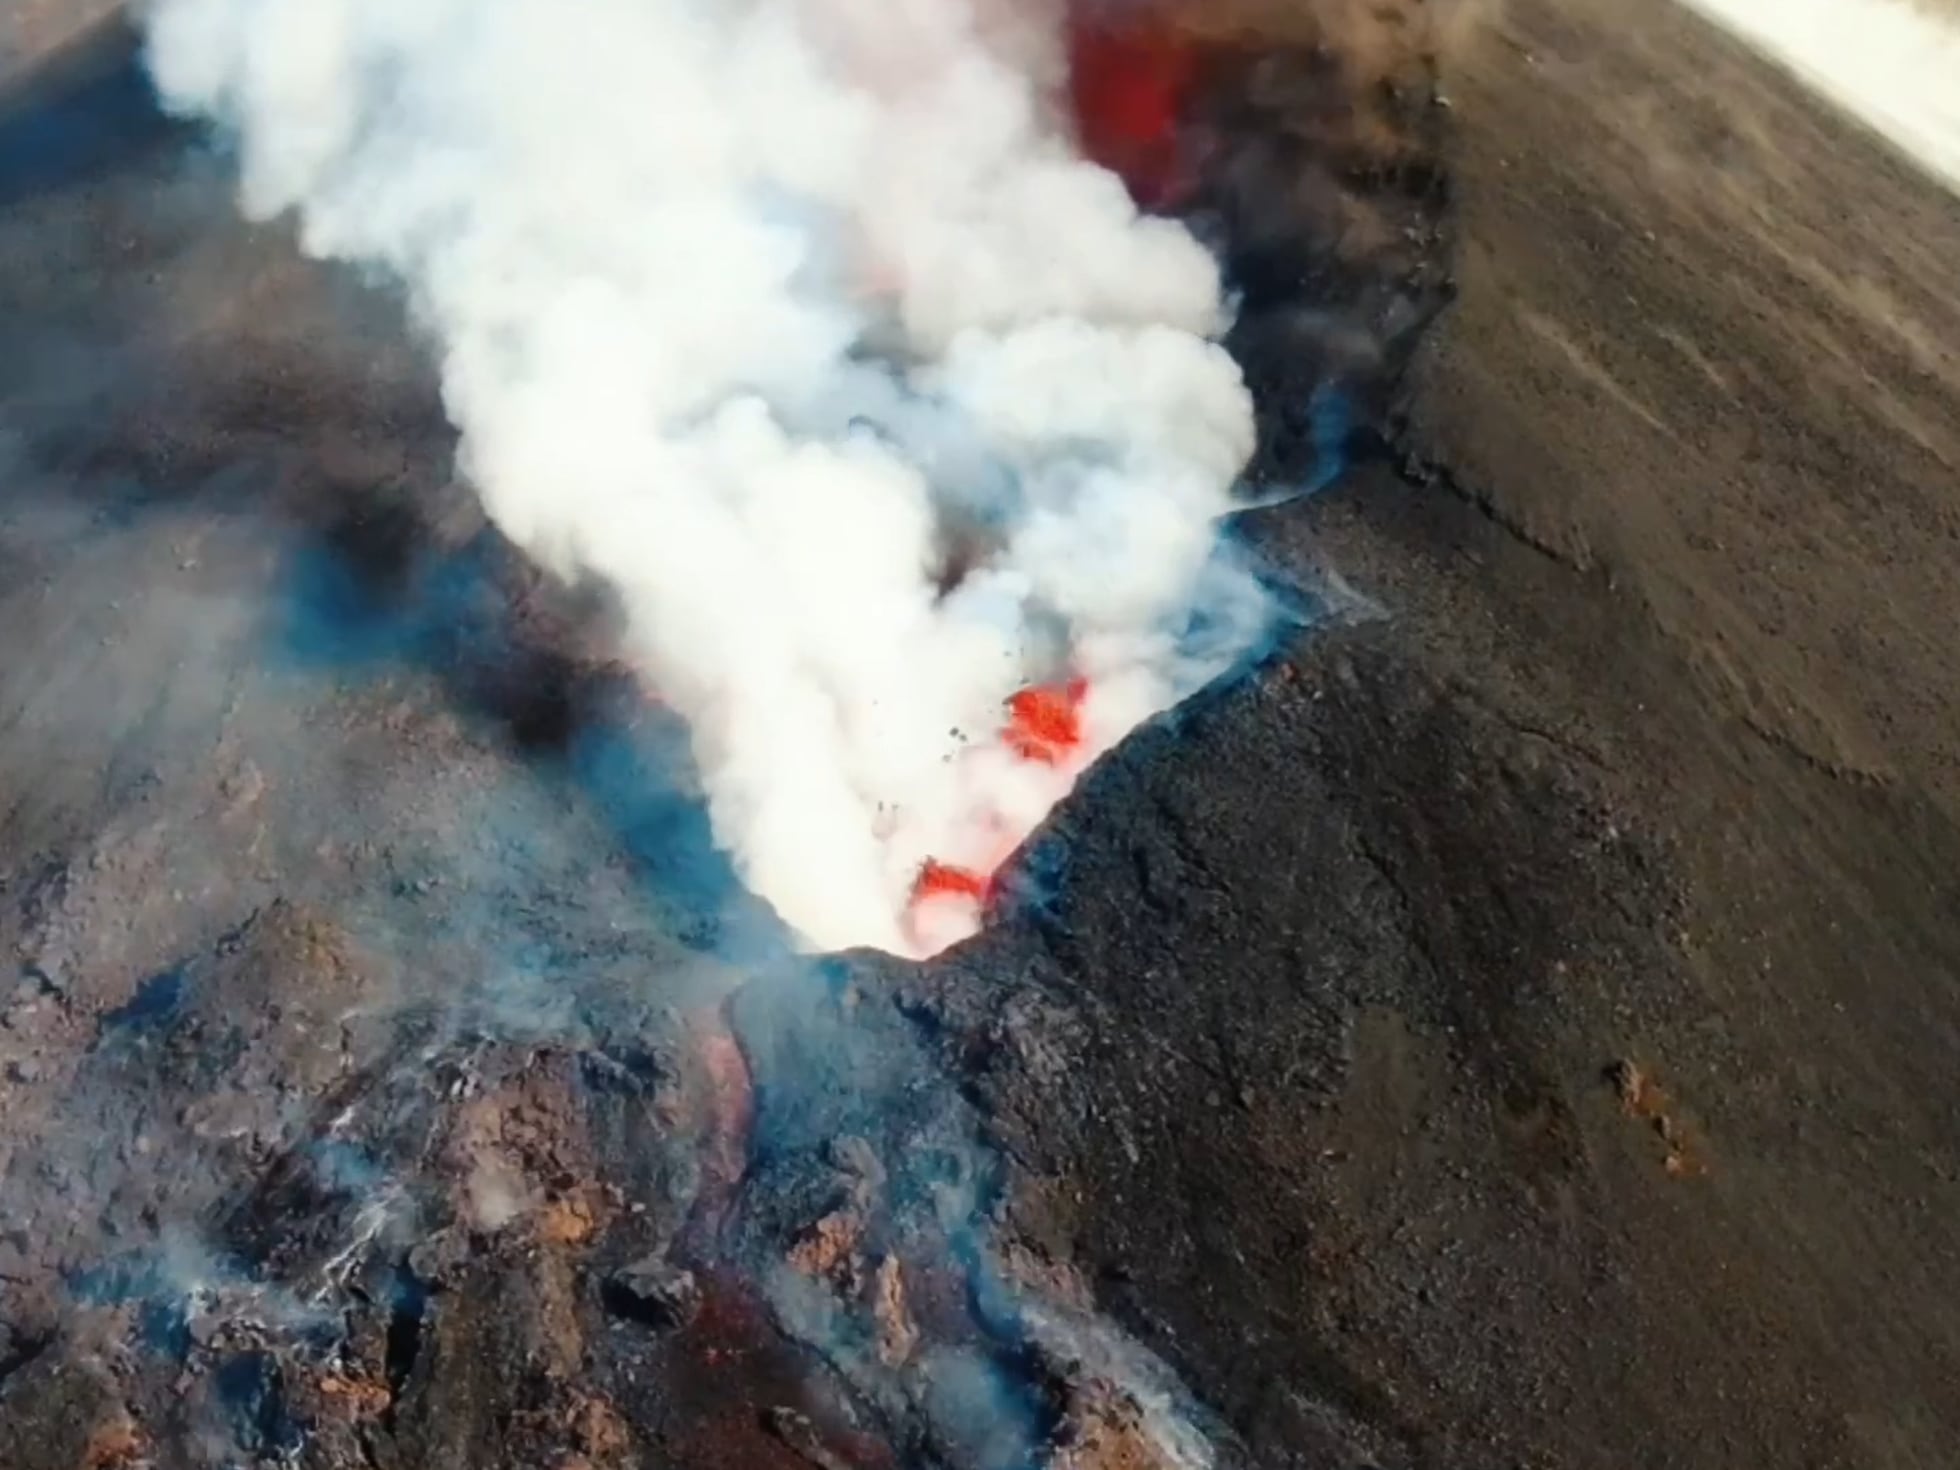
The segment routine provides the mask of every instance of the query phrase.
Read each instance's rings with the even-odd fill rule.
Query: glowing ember
[[[1120,175],[1142,205],[1160,207],[1173,205],[1183,190],[1176,128],[1196,72],[1196,50],[1168,22],[1144,20],[1124,24],[1104,15],[1092,20],[1077,9],[1070,23],[1070,89],[1082,149],[1087,157]]]

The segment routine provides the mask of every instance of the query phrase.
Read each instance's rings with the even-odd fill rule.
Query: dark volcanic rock
[[[608,1299],[616,1312],[664,1329],[684,1327],[691,1321],[699,1307],[698,1287],[694,1274],[656,1257],[649,1257],[613,1273],[607,1280]]]
[[[440,409],[391,305],[231,220],[226,173],[140,107],[110,109],[115,128],[6,180],[0,285],[0,619],[0,1065],[0,1467],[288,1464],[311,1470],[1172,1466],[1201,1434],[1221,1466],[1548,1468],[1944,1465],[1957,1438],[1960,976],[1952,502],[1960,212],[1679,13],[1518,0],[1450,61],[1463,288],[1396,402],[1399,360],[1442,291],[1438,111],[1384,92],[1359,111],[1385,150],[1305,180],[1288,220],[1326,248],[1260,298],[1283,313],[1321,289],[1342,311],[1237,344],[1283,400],[1347,373],[1382,451],[1325,498],[1246,518],[1254,548],[1334,610],[1252,674],[1144,733],[1104,763],[1026,855],[993,931],[935,963],[791,963],[710,850],[663,725],[609,660],[605,603],[524,568],[450,482]],[[1293,57],[1211,121],[1246,136],[1207,206],[1228,220],[1300,158],[1260,147],[1260,108],[1315,81]],[[54,67],[23,106],[125,96],[128,37]],[[1267,415],[1268,455],[1285,481],[1325,448],[1312,419]],[[1265,282],[1284,251],[1237,219],[1241,283]],[[1311,222],[1339,203],[1369,228],[1323,240]],[[27,110],[0,116],[0,159],[21,158]]]
[[[1805,102],[1684,14],[1512,3],[1505,24],[1455,61],[1464,295],[1427,346],[1391,454],[1318,503],[1268,514],[1250,532],[1282,566],[1330,564],[1387,610],[1385,620],[1315,630],[1261,673],[1118,752],[1029,854],[1046,895],[966,950],[894,983],[895,1002],[933,1027],[1015,1166],[1008,1217],[1035,1261],[1064,1264],[1233,1425],[1257,1464],[1400,1463],[1457,1467],[1938,1463],[1960,1428],[1950,1301],[1960,1272],[1944,1222],[1960,1204],[1960,1113],[1947,1077],[1960,1033],[1960,843],[1950,766],[1954,647],[1932,631],[1949,609],[1955,466],[1955,373],[1900,357],[1898,318],[1845,301],[1823,261],[1867,261],[1922,321],[1953,331],[1960,206],[1817,120]],[[1872,217],[1912,221],[1875,259],[1859,242]],[[1821,342],[1828,389],[1798,382]],[[1847,522],[1835,497],[1883,485]],[[1708,158],[1696,140],[1726,128],[1733,148]],[[1848,653],[1877,638],[1889,675]]]

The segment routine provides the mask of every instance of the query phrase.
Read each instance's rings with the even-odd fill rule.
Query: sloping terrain
[[[1514,0],[1448,60],[1457,294],[1350,473],[1322,497],[1248,515],[1243,530],[1315,614],[1258,670],[1134,740],[1098,769],[1024,858],[1014,900],[982,939],[923,968],[867,957],[791,968],[706,843],[658,712],[607,658],[603,616],[515,563],[448,475],[449,432],[391,302],[232,222],[224,163],[156,119],[114,32],[45,62],[0,113],[0,433],[9,478],[0,516],[0,938],[13,965],[0,1019],[0,1466],[581,1466],[1163,1465],[1188,1424],[1230,1465],[1945,1467],[1960,1436],[1960,1098],[1949,1082],[1960,1039],[1959,549],[1960,206],[1689,13],[1591,0]]]
[[[1068,1065],[994,1046],[985,1096],[1034,1182],[1017,1201],[1021,1227],[1095,1276],[1100,1292],[1248,1434],[1258,1464],[1342,1463],[1324,1444],[1358,1435],[1383,1464],[1938,1466],[1960,1434],[1953,1314],[1960,1104],[1948,1079],[1960,1033],[1960,840],[1954,828],[1960,337],[1960,207],[1685,12],[1518,0],[1449,72],[1462,252],[1456,305],[1424,347],[1400,428],[1335,495],[1262,521],[1254,534],[1296,565],[1319,558],[1388,611],[1386,618],[1308,633],[1278,664],[1102,771],[1054,836],[1070,865],[1052,914],[952,962],[932,1002],[960,1035],[989,1036],[988,977],[1026,976],[1018,1004],[1059,1006],[1079,1029]]]

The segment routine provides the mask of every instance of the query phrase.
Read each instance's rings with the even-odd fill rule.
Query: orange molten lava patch
[[[1197,54],[1191,42],[1166,21],[1145,17],[1126,21],[1107,15],[1092,17],[1078,7],[1070,14],[1070,95],[1084,155],[1122,176],[1141,205],[1159,207],[1172,206],[1183,192],[1176,127],[1196,74]]]
[[[1056,766],[1082,743],[1081,707],[1087,693],[1087,681],[1078,678],[1061,685],[1036,686],[1018,692],[1008,700],[1008,724],[1003,734],[1008,747],[1024,759]]]
[[[991,897],[992,879],[967,869],[928,860],[922,867],[914,884],[912,902],[916,904],[938,898],[956,898],[969,899],[984,903]]]
[[[1086,679],[1076,678],[1063,683],[1035,686],[1019,691],[1008,700],[1001,738],[1006,747],[1023,760],[1056,767],[1080,747],[1083,737],[1082,707],[1090,689]],[[996,883],[992,868],[982,872],[930,859],[923,864],[915,880],[911,896],[912,907],[944,898],[987,905],[995,897]],[[1004,861],[1025,832],[1003,841],[998,861]]]

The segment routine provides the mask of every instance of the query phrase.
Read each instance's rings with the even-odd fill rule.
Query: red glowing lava
[[[1016,693],[1007,703],[1008,721],[1002,736],[1006,743],[1021,758],[1047,765],[1059,765],[1080,746],[1082,737],[1081,708],[1087,693],[1087,681],[1079,678],[1057,685],[1034,686]]]
[[[937,898],[951,898],[970,899],[984,904],[992,896],[993,882],[991,878],[969,870],[928,859],[920,870],[913,888],[912,901],[914,905]]]
[[[1197,71],[1197,48],[1171,22],[1144,14],[1118,18],[1104,7],[1079,4],[1071,8],[1069,27],[1070,98],[1084,155],[1121,176],[1141,205],[1158,208],[1173,207],[1186,192],[1177,128]]]
[[[1054,767],[1061,766],[1081,748],[1084,734],[1082,712],[1089,690],[1088,680],[1077,677],[1061,683],[1031,686],[1016,693],[1006,703],[1006,719],[999,735],[1006,748],[1023,761]],[[1002,842],[998,858],[984,871],[928,859],[917,874],[911,894],[912,909],[935,900],[953,900],[988,905],[996,895],[995,868],[1009,856],[1024,832]]]

